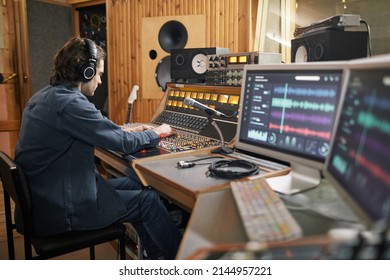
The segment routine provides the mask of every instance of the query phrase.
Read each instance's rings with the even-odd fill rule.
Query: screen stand
[[[278,192],[283,194],[290,195],[304,191],[315,187],[319,185],[321,179],[321,175],[319,170],[301,165],[292,163],[290,172],[286,175],[273,177],[266,179],[269,184],[274,191]]]
[[[215,121],[209,113],[208,116],[208,120],[213,126],[216,130],[220,138],[221,146],[212,150],[211,153],[214,154],[229,154],[233,152],[233,149],[230,148],[225,146],[224,138],[222,133],[219,127]]]

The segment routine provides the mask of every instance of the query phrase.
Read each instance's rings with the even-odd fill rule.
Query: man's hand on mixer
[[[166,137],[171,135],[175,135],[176,134],[176,130],[173,129],[170,125],[166,124],[163,124],[157,127],[153,128],[153,131],[159,135],[161,137]]]
[[[132,127],[123,127],[123,130],[129,132],[141,132],[145,130],[152,129],[155,127],[148,125],[146,125],[143,124],[138,126]]]

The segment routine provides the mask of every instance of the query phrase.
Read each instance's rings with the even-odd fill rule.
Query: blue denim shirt
[[[114,222],[126,214],[126,207],[115,190],[99,187],[96,182],[96,176],[94,160],[94,146],[126,153],[131,153],[150,146],[155,146],[158,142],[159,136],[151,130],[142,132],[130,133],[123,131],[121,127],[104,117],[86,97],[76,88],[61,86],[48,86],[37,93],[31,98],[24,109],[18,143],[16,147],[15,162],[23,169],[27,176],[31,190],[37,235],[48,235],[73,230],[85,230],[99,228]]]

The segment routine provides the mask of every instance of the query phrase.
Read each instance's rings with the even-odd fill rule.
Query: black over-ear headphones
[[[84,82],[88,82],[89,81],[94,77],[96,73],[97,53],[97,49],[95,44],[92,40],[85,38],[84,41],[85,41],[88,48],[89,54],[89,56],[87,60],[84,64],[80,66],[81,77]]]

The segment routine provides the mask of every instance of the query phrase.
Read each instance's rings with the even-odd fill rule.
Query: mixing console
[[[168,152],[176,152],[194,149],[196,149],[214,146],[218,146],[221,144],[220,140],[214,139],[186,131],[176,130],[178,132],[174,135],[169,136],[161,139],[158,145],[158,148],[162,148]],[[138,126],[143,124],[141,123],[133,123],[131,124],[126,124],[126,127],[133,127]],[[147,125],[154,125],[149,123]]]
[[[225,86],[219,87],[213,87],[201,85],[189,84],[168,84],[167,89],[166,98],[163,111],[155,117],[148,125],[158,126],[164,123],[169,125],[176,129],[177,134],[172,136],[162,138],[157,148],[149,151],[142,151],[134,155],[134,157],[154,155],[169,152],[175,152],[222,145],[217,131],[210,123],[205,112],[195,108],[185,105],[183,101],[187,96],[209,107],[233,116],[227,118],[215,116],[214,120],[220,129],[223,135],[226,144],[231,143],[235,136],[237,125],[237,115],[233,115],[232,112],[238,112],[240,89],[236,87],[229,87]],[[140,125],[142,123],[130,123],[125,126],[132,127]]]

